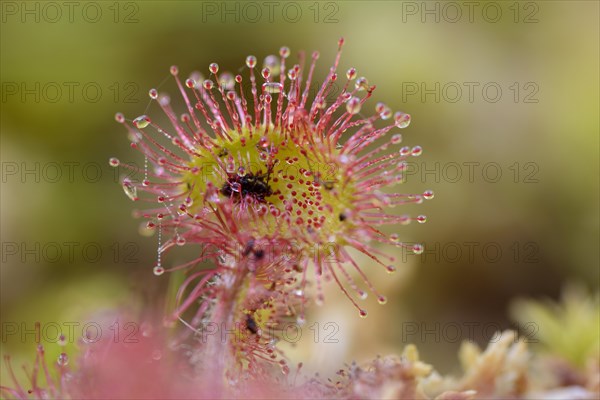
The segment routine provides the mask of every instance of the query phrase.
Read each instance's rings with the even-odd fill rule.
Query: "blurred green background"
[[[2,160],[1,225],[2,245],[1,288],[2,354],[11,354],[17,361],[33,361],[34,335],[23,336],[22,327],[31,330],[35,320],[43,324],[92,321],[100,310],[140,303],[159,313],[163,308],[167,277],[155,278],[151,272],[156,252],[156,238],[142,237],[131,211],[136,207],[123,193],[118,182],[119,172],[106,164],[111,155],[140,164],[142,160],[129,149],[124,129],[113,121],[118,110],[131,119],[146,112],[148,90],[167,79],[169,66],[176,63],[184,76],[195,69],[208,75],[208,63],[218,62],[222,69],[238,73],[249,53],[261,59],[287,44],[292,50],[292,64],[298,50],[321,51],[316,81],[322,81],[334,57],[339,36],[346,39],[340,72],[352,66],[378,87],[368,108],[380,101],[412,115],[412,125],[403,132],[404,144],[424,146],[424,155],[414,160],[402,192],[435,191],[435,199],[419,206],[396,209],[397,213],[427,214],[428,223],[388,228],[409,242],[424,242],[429,252],[417,257],[386,248],[398,258],[399,273],[390,276],[361,258],[376,286],[390,298],[385,307],[368,298],[369,318],[361,320],[332,284],[325,307],[313,310],[308,322],[319,321],[320,340],[314,345],[314,330],[304,329],[302,344],[289,352],[292,359],[304,359],[308,367],[335,370],[344,362],[395,352],[410,341],[417,344],[424,359],[443,371],[454,371],[459,340],[486,341],[495,328],[516,327],[508,316],[509,302],[518,297],[558,297],[566,282],[579,282],[595,291],[599,280],[598,224],[599,74],[599,3],[594,1],[494,2],[409,2],[377,1],[320,2],[223,2],[163,1],[123,2],[6,2],[2,3],[1,48],[1,156]],[[323,341],[325,322],[335,322],[334,344]],[[161,88],[175,96],[175,86],[170,79]],[[180,256],[169,257],[167,263],[176,264]]]

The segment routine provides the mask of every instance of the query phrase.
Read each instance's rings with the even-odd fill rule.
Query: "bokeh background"
[[[109,168],[107,161],[111,155],[140,164],[142,160],[128,148],[126,133],[113,119],[117,110],[132,118],[145,113],[148,102],[147,90],[164,82],[171,64],[177,64],[184,75],[197,69],[208,76],[208,63],[218,62],[222,70],[241,71],[248,53],[262,59],[287,44],[294,52],[320,50],[317,81],[326,74],[341,36],[346,39],[340,72],[352,66],[377,86],[370,108],[378,101],[412,114],[412,125],[403,131],[405,144],[424,146],[424,155],[414,160],[401,192],[435,191],[435,199],[418,206],[397,209],[397,213],[427,214],[428,223],[388,228],[408,242],[424,242],[428,250],[420,257],[385,248],[398,258],[398,273],[390,276],[361,258],[376,286],[390,298],[384,307],[367,298],[369,317],[363,321],[332,284],[325,307],[312,309],[300,343],[288,352],[293,360],[304,360],[308,369],[336,370],[343,362],[368,360],[377,354],[398,353],[407,342],[417,343],[423,359],[445,373],[457,370],[456,351],[461,340],[487,341],[495,329],[518,328],[508,311],[514,298],[559,298],[562,288],[572,281],[595,291],[599,285],[598,220],[599,80],[599,2],[566,0],[529,2],[400,2],[390,1],[272,2],[197,2],[191,1],[75,2],[71,9],[62,2],[2,2],[1,47],[1,240],[2,244],[1,289],[2,354],[11,354],[17,364],[33,360],[35,337],[28,333],[36,320],[48,327],[44,336],[51,340],[53,323],[78,322],[80,327],[108,308],[125,307],[163,312],[169,276],[153,277],[157,238],[142,236],[131,211],[138,206],[125,197],[118,181],[121,171]],[[175,93],[174,83],[168,79],[159,89]],[[166,259],[171,265],[186,258],[184,253]],[[318,321],[320,338],[315,345],[313,323]],[[52,343],[47,350],[52,354],[61,351]]]

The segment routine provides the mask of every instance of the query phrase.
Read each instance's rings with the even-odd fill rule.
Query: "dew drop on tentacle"
[[[281,46],[279,53],[282,58],[288,58],[290,54],[290,50],[289,47],[285,46],[283,46],[282,48]]]
[[[154,100],[158,98],[158,93],[157,89],[153,88],[149,90],[149,97]]]
[[[257,60],[255,56],[251,55],[250,55],[246,57],[246,65],[250,68],[254,68],[256,65]]]
[[[402,141],[402,135],[400,134],[394,134],[391,138],[391,143],[394,144],[400,144]]]
[[[203,81],[203,86],[205,90],[211,90],[214,86],[214,82],[212,80],[208,79],[207,79]]]
[[[392,113],[391,109],[385,104],[380,102],[376,104],[376,112],[381,116],[379,117],[383,120],[391,119]]]
[[[150,237],[154,235],[156,226],[154,222],[150,221],[147,221],[149,222],[139,224],[138,233],[142,236],[146,237]]]
[[[381,295],[379,295],[377,300],[379,304],[383,305],[387,303],[387,298],[385,296]]]
[[[396,112],[394,115],[395,125],[399,128],[403,129],[409,126],[411,121],[411,116],[408,114],[401,112]]]
[[[411,151],[411,155],[417,157],[421,155],[422,153],[422,147],[420,146],[414,146]]]
[[[125,119],[124,115],[120,112],[115,114],[115,120],[119,123],[124,123]]]
[[[416,220],[420,223],[425,223],[427,221],[427,217],[424,215],[421,215],[417,216]]]
[[[353,80],[356,78],[357,74],[356,69],[354,68],[349,68],[347,71],[346,76],[348,80]]]
[[[269,140],[267,136],[262,136],[259,140],[259,146],[263,148],[265,148],[269,146]]]
[[[69,358],[67,354],[63,352],[64,353],[60,353],[57,359],[57,364],[60,366],[64,366],[68,365],[69,361]]]
[[[217,73],[219,69],[219,65],[216,63],[211,63],[209,66],[209,70],[212,74],[216,74]]]
[[[429,200],[433,198],[434,196],[434,192],[430,190],[425,190],[427,191],[423,192],[423,198],[427,200]]]
[[[393,274],[396,270],[396,267],[392,265],[388,265],[387,267],[386,265],[386,271],[391,274],[392,272]]]
[[[142,182],[142,186],[144,187],[148,187],[152,184],[151,183],[148,179],[144,179]]]
[[[268,68],[263,68],[261,72],[261,76],[262,75],[264,79],[269,79],[271,75],[271,70]]]
[[[355,87],[358,91],[367,90],[369,86],[368,87],[368,82],[367,78],[363,77],[361,77],[357,79],[355,83]]]
[[[145,115],[143,115],[134,119],[133,122],[134,126],[139,129],[143,129],[147,127],[150,123],[151,121],[149,117]]]
[[[360,99],[357,97],[352,97],[347,101],[346,105],[346,109],[348,113],[353,115],[358,113],[359,111],[360,113],[361,106]]]
[[[154,275],[157,276],[163,275],[165,271],[164,267],[158,265],[154,267],[153,270]]]
[[[121,164],[120,163],[119,159],[113,157],[109,159],[109,165],[112,167],[117,167]]]
[[[362,309],[360,310],[359,311],[359,316],[362,318],[366,318],[368,314],[366,310]]]
[[[421,244],[415,244],[412,246],[412,250],[414,254],[418,255],[423,253],[424,251],[424,246]]]
[[[126,179],[122,181],[122,186],[125,193],[132,201],[136,201],[138,200],[137,193],[137,187],[130,181]]]

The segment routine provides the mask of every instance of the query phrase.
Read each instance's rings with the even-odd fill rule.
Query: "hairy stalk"
[[[212,382],[218,382],[226,376],[227,367],[236,364],[235,355],[233,350],[233,346],[230,346],[229,340],[238,340],[237,334],[238,330],[236,324],[235,318],[237,309],[240,303],[240,296],[243,288],[248,278],[248,270],[247,263],[241,261],[235,267],[230,269],[230,273],[223,275],[220,279],[220,284],[224,286],[226,290],[220,290],[213,308],[210,314],[210,321],[208,326],[212,329],[216,329],[216,334],[207,335],[206,344],[202,345],[201,353],[206,357],[202,360],[214,360],[210,365],[202,365],[202,368],[206,369],[210,377]],[[234,338],[229,338],[228,333],[234,332]],[[221,384],[216,386],[221,388]]]

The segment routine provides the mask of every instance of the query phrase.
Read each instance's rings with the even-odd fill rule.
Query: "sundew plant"
[[[425,222],[426,216],[399,216],[388,213],[389,208],[433,198],[432,191],[406,194],[388,190],[402,181],[407,159],[421,155],[421,147],[401,146],[401,130],[410,124],[410,115],[393,111],[383,103],[367,104],[376,87],[352,68],[341,74],[337,70],[344,40],[340,38],[337,56],[322,84],[314,87],[314,70],[320,53],[314,52],[308,61],[302,52],[296,63],[290,62],[290,49],[282,46],[278,56],[268,56],[262,69],[258,68],[256,56],[246,57],[246,76],[219,72],[218,64],[210,63],[206,80],[199,72],[182,79],[176,65],[170,71],[186,107],[181,114],[174,110],[169,96],[151,88],[149,95],[161,108],[171,125],[158,125],[151,116],[143,115],[129,121],[119,113],[115,119],[127,128],[132,147],[144,154],[144,170],[141,182],[123,181],[123,190],[132,200],[152,203],[151,207],[138,213],[147,220],[147,228],[158,230],[159,244],[155,275],[186,268],[188,274],[177,294],[177,309],[172,317],[194,330],[207,324],[222,329],[243,328],[237,343],[207,343],[206,350],[219,360],[216,371],[231,372],[238,367],[259,371],[276,362],[284,373],[290,372],[284,358],[278,353],[272,331],[291,317],[301,324],[305,321],[305,307],[311,303],[324,303],[322,284],[333,280],[362,318],[368,313],[359,303],[370,291],[382,305],[387,300],[368,280],[372,269],[390,273],[396,270],[395,260],[372,244],[377,242],[421,252],[423,246],[402,243],[398,234],[386,235],[378,228],[383,225]],[[165,267],[162,256],[172,247],[192,244],[202,244],[198,257],[181,265]],[[360,266],[350,253],[352,249],[369,256],[372,265]],[[198,270],[197,264],[208,259],[214,267]],[[342,88],[333,98],[330,94],[340,81]],[[116,159],[109,160],[112,166],[126,166]]]
[[[217,63],[211,63],[205,73],[170,68],[171,94],[160,86],[149,90],[150,104],[143,115],[129,117],[117,112],[116,118],[143,164],[110,157],[109,164],[128,172],[121,182],[124,192],[137,206],[133,214],[142,220],[142,231],[157,240],[156,263],[147,269],[162,280],[175,273],[179,276],[170,309],[164,316],[147,309],[154,322],[135,343],[105,339],[84,345],[74,364],[63,351],[55,362],[47,362],[44,347],[39,345],[33,366],[24,368],[29,381],[21,382],[7,356],[5,360],[13,385],[0,387],[5,398],[135,399],[144,398],[328,398],[358,399],[595,398],[600,390],[598,347],[589,340],[577,348],[577,357],[571,357],[570,347],[565,345],[561,357],[533,359],[525,343],[512,331],[501,332],[485,351],[470,342],[462,345],[459,356],[465,374],[461,377],[442,376],[420,359],[416,347],[408,344],[398,356],[377,357],[368,365],[341,365],[337,371],[321,371],[330,379],[304,375],[301,362],[292,363],[280,347],[282,329],[288,324],[306,325],[310,306],[328,307],[324,287],[331,284],[342,292],[357,318],[369,315],[363,301],[370,295],[383,305],[388,300],[368,278],[374,274],[392,273],[403,266],[388,253],[392,246],[421,255],[424,245],[404,242],[401,227],[412,222],[426,223],[426,216],[402,214],[393,208],[431,200],[435,195],[425,187],[420,193],[400,193],[399,186],[405,179],[409,159],[422,154],[420,145],[405,145],[401,131],[410,126],[411,116],[372,99],[377,87],[354,68],[338,71],[344,40],[340,38],[336,54],[325,77],[315,76],[319,53],[293,55],[287,46],[265,59],[261,67],[256,57],[248,54],[238,76],[221,70]],[[594,330],[587,323],[598,310],[598,298],[588,300],[582,294],[580,303],[588,305],[581,318],[570,322],[580,330]],[[545,316],[547,326],[560,332],[560,318],[540,306],[529,305],[527,309]],[[183,262],[173,262],[169,253],[185,246],[193,256]],[[559,341],[559,332],[546,341]],[[119,318],[125,310],[107,318]]]

